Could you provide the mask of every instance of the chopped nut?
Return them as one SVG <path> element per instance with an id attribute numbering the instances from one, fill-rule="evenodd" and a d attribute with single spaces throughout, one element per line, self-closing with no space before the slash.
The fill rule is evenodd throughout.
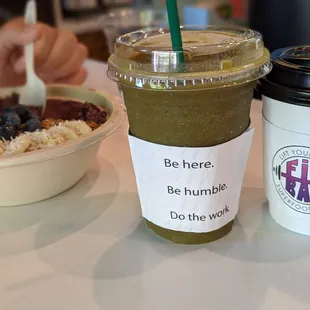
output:
<path id="1" fill-rule="evenodd" d="M 87 124 L 93 131 L 100 127 L 100 125 L 95 122 L 91 121 L 86 122 Z"/>
<path id="2" fill-rule="evenodd" d="M 48 118 L 50 119 L 46 119 L 41 122 L 42 128 L 44 129 L 48 129 L 56 125 L 60 125 L 58 124 L 65 122 L 61 119 L 54 119 Z"/>

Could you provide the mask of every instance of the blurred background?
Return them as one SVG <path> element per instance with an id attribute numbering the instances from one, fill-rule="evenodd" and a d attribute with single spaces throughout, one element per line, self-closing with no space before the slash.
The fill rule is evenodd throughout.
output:
<path id="1" fill-rule="evenodd" d="M 118 35 L 148 26 L 161 26 L 167 24 L 167 18 L 165 14 L 165 0 L 37 0 L 39 15 L 40 20 L 52 25 L 69 29 L 76 33 L 79 38 L 90 50 L 90 57 L 97 60 L 106 61 L 113 48 L 113 42 Z M 266 45 L 271 51 L 278 48 L 291 45 L 310 44 L 310 0 L 206 0 L 202 1 L 188 0 L 178 0 L 182 24 L 207 24 L 225 25 L 230 24 L 247 26 L 259 31 L 263 34 Z M 23 14 L 26 0 L 0 0 L 0 24 L 13 17 Z"/>

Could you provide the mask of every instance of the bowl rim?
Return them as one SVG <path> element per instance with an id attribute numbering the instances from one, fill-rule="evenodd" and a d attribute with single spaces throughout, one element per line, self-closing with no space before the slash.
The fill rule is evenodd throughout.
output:
<path id="1" fill-rule="evenodd" d="M 103 106 L 107 109 L 109 116 L 108 120 L 102 125 L 91 133 L 76 140 L 72 141 L 67 141 L 66 143 L 27 153 L 12 155 L 7 157 L 1 156 L 0 159 L 0 169 L 10 168 L 14 168 L 27 165 L 35 164 L 62 157 L 81 150 L 99 142 L 113 133 L 120 125 L 124 118 L 125 112 L 120 97 L 114 96 L 104 91 L 100 91 L 90 88 L 78 86 L 55 84 L 47 85 L 47 97 L 63 99 L 82 100 L 77 98 L 80 95 L 100 98 L 107 103 Z M 0 88 L 0 98 L 10 95 L 13 93 L 20 93 L 22 88 L 23 87 L 10 87 L 6 88 Z M 69 97 L 73 94 L 77 97 Z"/>

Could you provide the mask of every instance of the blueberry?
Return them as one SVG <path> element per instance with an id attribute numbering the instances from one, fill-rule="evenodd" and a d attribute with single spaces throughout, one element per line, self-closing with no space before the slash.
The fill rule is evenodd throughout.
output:
<path id="1" fill-rule="evenodd" d="M 14 105 L 6 108 L 4 111 L 4 113 L 9 112 L 13 112 L 17 114 L 20 118 L 21 119 L 21 123 L 25 123 L 26 122 L 35 116 L 33 115 L 32 111 L 27 107 L 22 105 L 17 104 L 19 105 Z"/>
<path id="2" fill-rule="evenodd" d="M 7 112 L 1 115 L 1 123 L 5 125 L 10 125 L 16 128 L 20 128 L 19 127 L 21 123 L 21 120 L 19 116 L 16 113 L 12 112 Z"/>
<path id="3" fill-rule="evenodd" d="M 33 118 L 31 119 L 26 122 L 23 130 L 29 132 L 34 132 L 41 129 L 41 121 L 37 118 Z"/>
<path id="4" fill-rule="evenodd" d="M 0 138 L 7 140 L 9 140 L 16 137 L 17 132 L 15 127 L 11 125 L 2 125 L 0 128 Z"/>

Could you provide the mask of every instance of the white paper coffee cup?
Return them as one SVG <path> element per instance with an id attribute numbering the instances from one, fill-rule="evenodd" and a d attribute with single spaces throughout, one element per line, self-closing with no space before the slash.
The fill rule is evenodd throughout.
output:
<path id="1" fill-rule="evenodd" d="M 260 80 L 257 88 L 263 95 L 264 150 L 264 172 L 265 190 L 269 203 L 270 214 L 277 223 L 290 230 L 310 236 L 310 90 L 310 70 L 309 63 L 310 47 L 303 46 L 287 48 L 275 51 L 271 56 L 273 67 L 271 74 L 265 78 Z"/>
<path id="2" fill-rule="evenodd" d="M 310 120 L 310 108 L 299 106 L 289 104 L 266 97 L 263 97 L 264 111 L 264 168 L 265 190 L 269 203 L 269 207 L 270 213 L 276 222 L 290 230 L 303 234 L 310 235 L 310 160 L 310 122 L 305 122 L 306 119 Z"/>

